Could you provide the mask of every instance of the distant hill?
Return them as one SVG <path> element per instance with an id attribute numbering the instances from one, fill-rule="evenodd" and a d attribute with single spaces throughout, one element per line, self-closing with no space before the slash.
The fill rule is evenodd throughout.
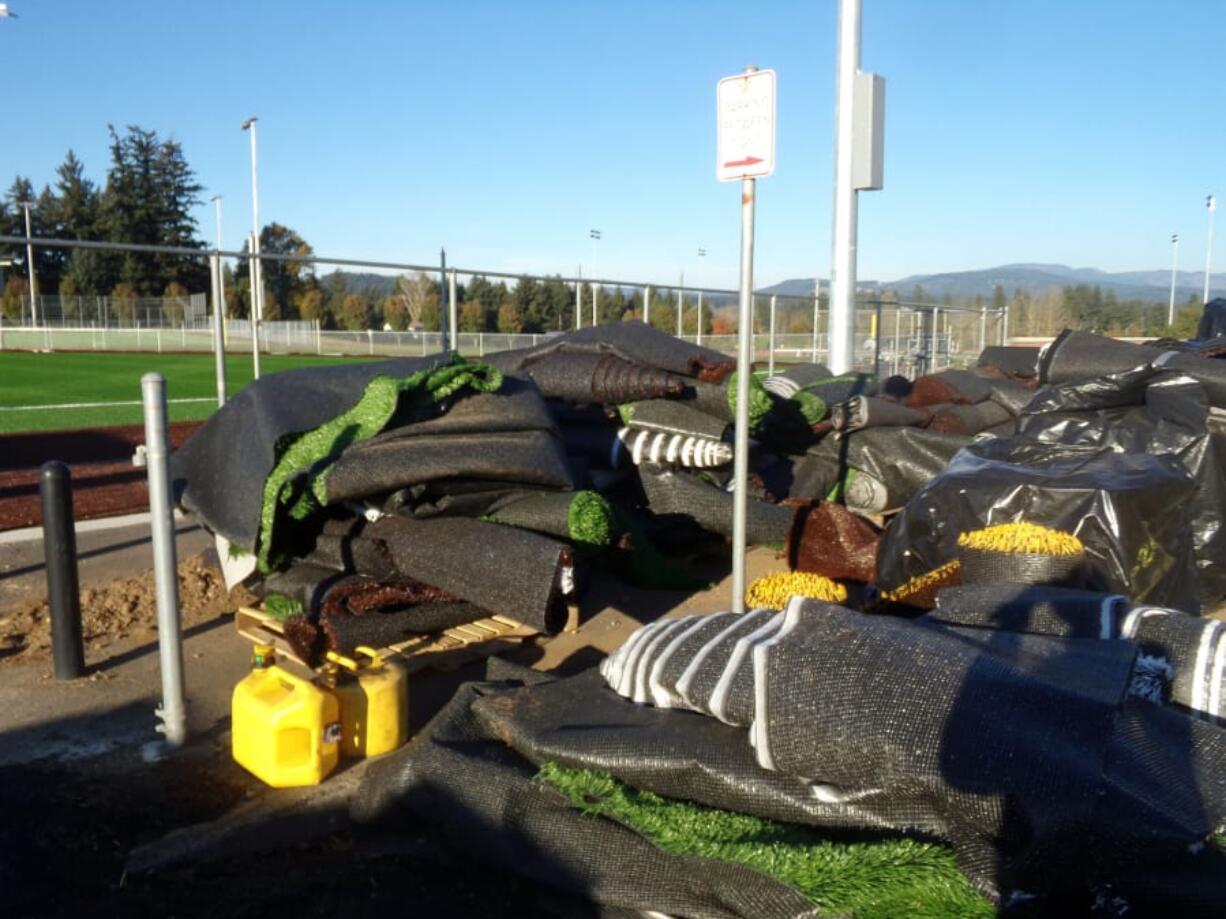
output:
<path id="1" fill-rule="evenodd" d="M 396 275 L 386 275 L 369 272 L 352 272 L 339 270 L 319 275 L 319 282 L 327 288 L 339 278 L 344 283 L 344 290 L 348 293 L 363 293 L 373 290 L 380 296 L 386 296 L 393 292 L 396 281 Z"/>
<path id="2" fill-rule="evenodd" d="M 1169 294 L 1170 270 L 1107 272 L 1092 268 L 1076 268 L 1055 264 L 1019 263 L 968 271 L 913 275 L 887 282 L 860 280 L 857 288 L 873 290 L 894 290 L 904 299 L 910 296 L 916 285 L 921 286 L 928 297 L 940 298 L 946 295 L 970 298 L 980 295 L 990 298 L 996 285 L 1001 284 L 1009 295 L 1019 288 L 1038 295 L 1049 288 L 1080 284 L 1099 285 L 1104 291 L 1111 290 L 1121 299 L 1165 300 Z M 760 292 L 791 296 L 812 295 L 814 278 L 787 279 Z M 1177 274 L 1176 299 L 1186 299 L 1187 294 L 1203 290 L 1203 272 L 1182 271 Z M 1219 289 L 1226 285 L 1226 274 L 1214 274 L 1212 278 L 1213 287 Z M 823 279 L 823 290 L 829 285 Z"/>

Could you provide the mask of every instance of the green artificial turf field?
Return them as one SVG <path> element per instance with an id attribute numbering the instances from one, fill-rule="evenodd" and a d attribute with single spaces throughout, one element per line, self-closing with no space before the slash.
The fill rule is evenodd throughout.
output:
<path id="1" fill-rule="evenodd" d="M 140 402 L 140 376 L 151 371 L 161 372 L 167 379 L 170 421 L 205 419 L 215 408 L 214 355 L 210 354 L 105 353 L 83 352 L 32 353 L 0 351 L 0 434 L 143 423 L 140 404 L 93 407 L 12 410 L 16 407 L 84 403 Z M 364 357 L 335 357 L 262 355 L 261 373 L 321 364 L 361 361 Z M 247 354 L 227 355 L 227 388 L 231 396 L 252 380 L 251 356 Z M 206 401 L 174 402 L 179 399 L 202 399 Z"/>

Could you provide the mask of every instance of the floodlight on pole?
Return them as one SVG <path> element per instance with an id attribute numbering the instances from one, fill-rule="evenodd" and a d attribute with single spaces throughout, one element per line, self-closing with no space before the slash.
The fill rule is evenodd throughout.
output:
<path id="1" fill-rule="evenodd" d="M 249 273 L 252 306 L 251 313 L 251 323 L 254 378 L 259 379 L 259 337 L 263 314 L 262 267 L 260 257 L 260 238 L 258 184 L 258 169 L 256 119 L 254 115 L 242 122 L 241 129 L 250 133 L 250 146 L 252 191 L 253 228 L 251 250 L 251 269 Z"/>
<path id="2" fill-rule="evenodd" d="M 32 203 L 26 199 L 18 203 L 24 210 L 24 219 L 26 235 L 27 259 L 27 268 L 29 291 L 31 306 L 31 323 L 37 327 L 37 284 L 32 237 L 30 210 Z"/>
<path id="3" fill-rule="evenodd" d="M 1172 265 L 1169 298 L 1168 313 L 1168 326 L 1174 325 L 1176 284 L 1178 259 L 1178 247 L 1179 235 L 1176 233 L 1171 235 L 1172 251 Z"/>

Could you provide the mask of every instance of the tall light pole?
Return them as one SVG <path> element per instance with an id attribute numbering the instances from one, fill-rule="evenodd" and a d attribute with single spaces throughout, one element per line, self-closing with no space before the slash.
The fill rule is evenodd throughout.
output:
<path id="1" fill-rule="evenodd" d="M 222 237 L 222 195 L 213 195 L 210 200 L 215 206 L 215 228 L 216 248 L 219 252 L 223 248 Z M 225 295 L 224 288 L 224 274 L 221 269 L 221 264 L 219 259 L 218 272 L 218 302 L 217 307 L 220 314 L 224 316 Z"/>
<path id="2" fill-rule="evenodd" d="M 597 243 L 602 237 L 600 229 L 589 229 L 589 236 L 591 240 L 592 256 L 591 260 L 592 270 L 592 283 L 593 301 L 592 308 L 593 326 L 598 325 L 598 296 L 599 288 L 597 284 L 596 258 L 597 248 Z"/>
<path id="3" fill-rule="evenodd" d="M 37 283 L 32 242 L 31 221 L 30 212 L 31 202 L 27 200 L 18 203 L 24 210 L 24 216 L 26 236 L 28 281 L 31 306 L 31 324 L 37 326 Z"/>
<path id="4" fill-rule="evenodd" d="M 884 81 L 880 76 L 859 70 L 861 38 L 860 0 L 838 0 L 838 47 L 836 104 L 834 194 L 828 329 L 829 366 L 837 374 L 851 371 L 855 359 L 854 342 L 857 248 L 858 194 L 860 190 L 876 190 L 883 187 Z"/>
<path id="5" fill-rule="evenodd" d="M 1168 327 L 1174 325 L 1175 309 L 1176 279 L 1177 275 L 1178 255 L 1178 243 L 1179 237 L 1177 233 L 1171 235 L 1172 251 L 1172 265 L 1169 300 L 1168 311 Z"/>
<path id="6" fill-rule="evenodd" d="M 252 306 L 251 313 L 251 322 L 254 378 L 258 379 L 260 375 L 260 350 L 259 341 L 263 312 L 262 267 L 260 257 L 260 233 L 259 214 L 256 117 L 252 116 L 242 123 L 242 130 L 249 132 L 250 140 L 253 223 L 250 280 Z"/>
<path id="7" fill-rule="evenodd" d="M 1215 199 L 1214 195 L 1207 195 L 1208 227 L 1206 250 L 1206 262 L 1202 303 L 1208 303 L 1210 288 L 1210 276 L 1213 230 L 1213 223 L 1215 208 Z"/>

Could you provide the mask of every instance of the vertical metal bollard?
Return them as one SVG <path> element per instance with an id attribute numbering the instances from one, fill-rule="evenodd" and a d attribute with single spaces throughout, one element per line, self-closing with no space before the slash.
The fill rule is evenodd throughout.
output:
<path id="1" fill-rule="evenodd" d="M 644 295 L 642 319 L 644 323 L 650 325 L 650 320 L 649 316 L 651 292 L 651 286 L 644 286 Z"/>
<path id="2" fill-rule="evenodd" d="M 80 602 L 70 471 L 64 463 L 50 460 L 40 467 L 40 485 L 45 566 L 51 618 L 52 645 L 55 676 L 57 680 L 70 680 L 82 676 L 85 668 L 83 656 Z"/>
<path id="3" fill-rule="evenodd" d="M 186 718 L 182 648 L 177 572 L 177 558 L 170 486 L 165 379 L 160 373 L 147 373 L 141 379 L 145 427 L 147 465 L 156 594 L 160 668 L 162 680 L 162 706 L 156 710 L 163 723 L 156 729 L 164 734 L 168 745 L 179 748 L 186 739 Z"/>

